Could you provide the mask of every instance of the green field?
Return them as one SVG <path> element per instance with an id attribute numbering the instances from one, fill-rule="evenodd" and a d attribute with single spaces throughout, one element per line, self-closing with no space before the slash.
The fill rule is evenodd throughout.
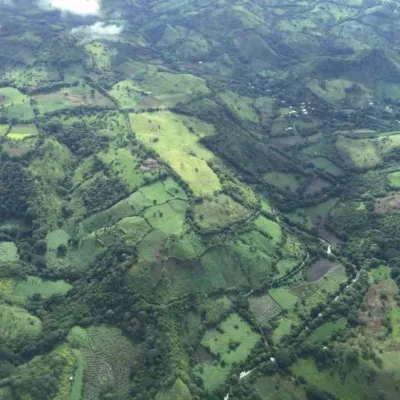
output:
<path id="1" fill-rule="evenodd" d="M 252 331 L 249 325 L 245 322 L 236 314 L 231 314 L 228 318 L 219 325 L 223 333 L 213 330 L 208 330 L 201 341 L 202 345 L 210 350 L 213 355 L 219 354 L 222 360 L 226 363 L 225 367 L 209 363 L 205 363 L 196 367 L 196 373 L 200 375 L 204 382 L 206 389 L 213 390 L 222 383 L 227 376 L 232 363 L 243 361 L 247 358 L 251 350 L 260 338 L 258 334 Z"/>
<path id="2" fill-rule="evenodd" d="M 14 140 L 24 140 L 24 139 L 32 137 L 37 136 L 38 132 L 36 126 L 34 125 L 13 125 L 11 129 L 7 134 L 7 138 Z"/>
<path id="3" fill-rule="evenodd" d="M 263 178 L 266 183 L 270 184 L 283 191 L 292 192 L 296 192 L 300 185 L 301 181 L 300 177 L 290 173 L 270 172 L 264 174 Z"/>
<path id="4" fill-rule="evenodd" d="M 248 120 L 255 123 L 259 123 L 259 117 L 256 111 L 253 107 L 254 100 L 252 98 L 240 96 L 233 92 L 229 90 L 219 94 L 219 98 L 226 107 L 240 120 Z"/>
<path id="5" fill-rule="evenodd" d="M 9 88 L 0 88 L 0 112 L 10 119 L 23 120 L 30 120 L 34 118 L 33 110 L 32 109 L 29 98 L 18 90 L 14 88 Z"/>
<path id="6" fill-rule="evenodd" d="M 392 172 L 387 175 L 387 178 L 389 182 L 389 184 L 392 188 L 396 189 L 400 188 L 400 172 Z"/>
<path id="7" fill-rule="evenodd" d="M 286 288 L 279 288 L 275 289 L 270 289 L 269 294 L 278 305 L 283 309 L 285 309 L 289 311 L 293 310 L 294 307 L 299 300 L 297 296 L 295 296 Z"/>
<path id="8" fill-rule="evenodd" d="M 214 134 L 214 127 L 195 118 L 182 116 L 168 112 L 155 113 L 131 114 L 130 117 L 133 131 L 136 133 L 138 139 L 144 144 L 155 150 L 188 185 L 193 192 L 197 195 L 204 195 L 211 194 L 221 189 L 221 184 L 217 176 L 207 164 L 207 161 L 211 161 L 215 155 L 199 143 L 199 138 Z"/>
<path id="9" fill-rule="evenodd" d="M 332 333 L 341 329 L 344 329 L 346 325 L 346 318 L 341 318 L 333 322 L 327 322 L 320 326 L 314 331 L 312 333 L 308 338 L 307 340 L 311 342 L 320 342 L 329 339 L 329 337 Z"/>
<path id="10" fill-rule="evenodd" d="M 118 103 L 121 108 L 135 108 L 140 101 L 142 97 L 138 91 L 138 86 L 129 80 L 124 80 L 114 85 L 112 89 L 109 93 L 112 97 L 116 99 Z"/>
<path id="11" fill-rule="evenodd" d="M 18 259 L 18 253 L 16 245 L 12 242 L 0 242 L 0 263 L 9 263 L 16 262 Z"/>
<path id="12" fill-rule="evenodd" d="M 245 220 L 251 215 L 251 211 L 247 209 L 235 201 L 230 197 L 224 194 L 220 194 L 217 196 L 211 197 L 210 199 L 206 199 L 200 204 L 196 204 L 194 208 L 194 220 L 201 230 L 208 231 L 217 231 L 236 222 Z"/>
<path id="13" fill-rule="evenodd" d="M 108 108 L 113 108 L 113 103 L 107 98 L 94 89 L 82 82 L 80 85 L 68 87 L 57 91 L 53 93 L 35 95 L 34 99 L 37 105 L 39 112 L 44 114 L 60 110 L 83 106 L 87 107 L 94 106 L 100 106 Z"/>
<path id="14" fill-rule="evenodd" d="M 31 315 L 26 311 L 24 309 L 3 304 L 5 305 L 0 305 L 0 338 L 2 344 L 12 351 L 16 351 L 33 340 L 37 339 L 41 332 L 42 328 L 42 322 L 36 317 Z"/>

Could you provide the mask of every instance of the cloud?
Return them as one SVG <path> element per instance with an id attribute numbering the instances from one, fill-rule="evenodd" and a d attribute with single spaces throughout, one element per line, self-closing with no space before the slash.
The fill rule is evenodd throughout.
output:
<path id="1" fill-rule="evenodd" d="M 101 6 L 100 4 L 101 0 L 40 0 L 40 5 L 44 8 L 51 8 L 58 9 L 62 11 L 84 16 L 91 15 L 99 15 Z"/>
<path id="2" fill-rule="evenodd" d="M 108 25 L 102 22 L 97 22 L 91 25 L 82 26 L 72 29 L 71 33 L 77 36 L 83 37 L 87 40 L 100 39 L 100 38 L 109 39 L 118 35 L 122 33 L 123 27 L 114 24 Z"/>

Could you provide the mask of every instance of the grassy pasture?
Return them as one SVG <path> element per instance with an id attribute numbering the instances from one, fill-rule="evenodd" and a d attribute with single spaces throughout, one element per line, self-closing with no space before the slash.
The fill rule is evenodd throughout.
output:
<path id="1" fill-rule="evenodd" d="M 0 263 L 12 263 L 18 261 L 18 251 L 16 245 L 12 242 L 0 242 Z"/>
<path id="2" fill-rule="evenodd" d="M 210 323 L 216 323 L 220 319 L 221 315 L 225 314 L 226 312 L 230 310 L 232 302 L 226 295 L 217 299 L 209 298 L 203 301 L 200 308 L 200 311 L 205 314 L 205 320 Z"/>
<path id="3" fill-rule="evenodd" d="M 11 82 L 19 88 L 27 87 L 39 87 L 44 84 L 48 84 L 52 81 L 59 81 L 60 79 L 58 73 L 54 70 L 49 69 L 44 66 L 30 66 L 29 68 L 25 67 L 18 66 L 14 66 L 6 70 L 2 77 L 3 80 Z"/>
<path id="4" fill-rule="evenodd" d="M 2 304 L 4 305 L 0 305 L 0 337 L 2 345 L 6 346 L 10 350 L 15 350 L 30 342 L 38 337 L 42 328 L 42 323 L 38 318 L 31 315 L 28 312 L 21 308 Z"/>
<path id="5" fill-rule="evenodd" d="M 108 70 L 112 67 L 111 57 L 108 50 L 107 46 L 105 44 L 98 42 L 92 42 L 84 45 L 84 49 L 88 57 L 87 62 L 88 66 L 95 69 L 102 70 Z"/>
<path id="6" fill-rule="evenodd" d="M 387 174 L 387 177 L 389 184 L 392 188 L 396 189 L 400 188 L 400 172 L 398 171 Z"/>
<path id="7" fill-rule="evenodd" d="M 39 134 L 35 125 L 31 124 L 32 125 L 13 125 L 11 129 L 7 135 L 7 138 L 18 141 L 23 140 L 27 138 L 36 136 Z"/>
<path id="8" fill-rule="evenodd" d="M 150 69 L 147 72 L 135 80 L 138 89 L 147 94 L 139 103 L 137 107 L 145 109 L 149 107 L 171 107 L 176 105 L 177 103 L 186 102 L 200 96 L 208 94 L 210 91 L 206 85 L 205 80 L 189 74 L 174 74 L 166 72 L 160 72 Z M 148 100 L 152 100 L 149 104 Z"/>
<path id="9" fill-rule="evenodd" d="M 10 119 L 25 120 L 30 120 L 34 118 L 34 116 L 29 97 L 23 94 L 18 90 L 14 88 L 8 87 L 0 88 L 0 110 L 6 117 Z"/>
<path id="10" fill-rule="evenodd" d="M 251 215 L 251 211 L 245 208 L 230 197 L 224 194 L 220 194 L 209 199 L 205 199 L 201 204 L 196 204 L 194 207 L 194 219 L 196 224 L 204 231 L 216 231 L 221 229 L 234 223 L 247 218 Z"/>
<path id="11" fill-rule="evenodd" d="M 275 289 L 271 289 L 268 293 L 275 302 L 283 309 L 290 311 L 292 310 L 299 300 L 299 298 L 293 294 L 286 288 L 277 288 Z"/>
<path id="12" fill-rule="evenodd" d="M 258 394 L 259 394 L 262 400 L 305 400 L 306 396 L 302 388 L 294 383 L 289 377 L 286 378 L 282 376 L 276 375 L 278 376 L 264 376 L 258 379 L 257 380 L 254 385 Z"/>
<path id="13" fill-rule="evenodd" d="M 293 174 L 288 173 L 274 172 L 269 172 L 265 174 L 263 178 L 266 183 L 270 184 L 283 191 L 292 192 L 292 193 L 296 192 L 300 185 L 301 181 L 300 177 Z"/>
<path id="14" fill-rule="evenodd" d="M 315 95 L 325 101 L 329 103 L 335 103 L 340 101 L 346 98 L 346 89 L 351 88 L 352 82 L 344 80 L 339 79 L 327 80 L 323 84 L 314 78 L 307 86 L 311 91 Z"/>
<path id="15" fill-rule="evenodd" d="M 178 237 L 171 237 L 167 243 L 166 248 L 167 254 L 169 258 L 173 258 L 181 260 L 189 260 L 194 259 L 200 256 L 204 252 L 204 248 L 202 244 L 201 239 L 193 232 L 185 232 L 184 234 Z"/>
<path id="16" fill-rule="evenodd" d="M 334 332 L 341 329 L 345 328 L 346 324 L 346 318 L 341 318 L 335 321 L 325 323 L 314 330 L 307 340 L 314 343 L 323 341 L 329 338 L 330 335 Z"/>
<path id="17" fill-rule="evenodd" d="M 202 345 L 207 348 L 215 355 L 220 354 L 221 359 L 226 363 L 225 367 L 207 362 L 196 366 L 195 371 L 203 380 L 207 390 L 213 390 L 221 384 L 227 377 L 232 363 L 243 361 L 247 358 L 251 350 L 260 338 L 259 334 L 252 331 L 249 325 L 236 314 L 231 314 L 227 319 L 220 323 L 219 327 L 223 333 L 213 329 L 207 331 L 201 341 Z"/>
<path id="18" fill-rule="evenodd" d="M 84 106 L 88 107 L 93 106 L 99 106 L 113 108 L 114 106 L 111 100 L 101 94 L 84 83 L 79 84 L 81 85 L 64 88 L 52 93 L 40 94 L 34 96 L 39 112 L 43 114 L 59 110 Z"/>
<path id="19" fill-rule="evenodd" d="M 138 88 L 136 84 L 129 80 L 125 80 L 120 82 L 119 82 L 113 86 L 109 93 L 113 98 L 117 100 L 118 103 L 121 108 L 129 108 L 127 109 L 135 108 L 142 98 L 142 95 L 138 92 Z"/>
<path id="20" fill-rule="evenodd" d="M 316 168 L 323 170 L 328 173 L 334 176 L 341 176 L 344 172 L 337 166 L 329 160 L 327 158 L 321 157 L 316 157 L 311 159 Z"/>
<path id="21" fill-rule="evenodd" d="M 185 220 L 186 206 L 186 202 L 181 200 L 172 200 L 166 203 L 152 207 L 146 210 L 145 215 L 146 220 L 155 228 L 166 233 L 171 234 L 181 234 Z"/>
<path id="22" fill-rule="evenodd" d="M 137 189 L 144 184 L 144 173 L 139 169 L 140 161 L 131 151 L 130 147 L 119 148 L 121 147 L 111 147 L 106 151 L 100 152 L 98 155 L 103 162 L 109 165 L 114 174 L 120 178 L 129 188 L 132 191 Z"/>
<path id="23" fill-rule="evenodd" d="M 214 154 L 204 147 L 198 142 L 200 138 L 214 133 L 214 127 L 195 118 L 182 116 L 167 112 L 156 113 L 131 114 L 130 116 L 132 127 L 135 132 L 138 139 L 144 144 L 155 150 L 189 186 L 192 191 L 197 195 L 204 195 L 211 194 L 221 189 L 221 184 L 217 176 L 205 162 L 213 160 Z"/>
<path id="24" fill-rule="evenodd" d="M 387 133 L 383 134 L 378 137 L 369 139 L 354 139 L 341 136 L 338 139 L 336 143 L 336 147 L 343 157 L 348 159 L 354 167 L 361 169 L 366 169 L 373 168 L 383 161 L 383 157 L 391 151 L 400 147 L 400 134 L 394 132 L 392 133 Z"/>
<path id="25" fill-rule="evenodd" d="M 282 231 L 279 225 L 279 224 L 274 221 L 268 219 L 263 216 L 258 216 L 260 217 L 256 218 L 254 222 L 257 229 L 262 233 L 267 236 L 271 238 L 273 245 L 277 245 L 281 242 L 282 238 Z"/>
<path id="26" fill-rule="evenodd" d="M 248 120 L 255 123 L 259 123 L 259 116 L 253 106 L 254 99 L 239 95 L 233 92 L 228 90 L 219 94 L 218 97 L 227 108 L 240 120 Z"/>

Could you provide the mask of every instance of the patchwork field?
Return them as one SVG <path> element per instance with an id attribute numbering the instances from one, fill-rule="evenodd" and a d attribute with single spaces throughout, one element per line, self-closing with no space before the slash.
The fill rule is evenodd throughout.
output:
<path id="1" fill-rule="evenodd" d="M 57 91 L 53 93 L 35 95 L 34 99 L 37 105 L 39 112 L 44 114 L 64 109 L 83 106 L 90 107 L 98 106 L 102 107 L 111 108 L 115 107 L 109 99 L 90 87 L 84 83 L 79 84 L 81 85 L 68 87 Z"/>

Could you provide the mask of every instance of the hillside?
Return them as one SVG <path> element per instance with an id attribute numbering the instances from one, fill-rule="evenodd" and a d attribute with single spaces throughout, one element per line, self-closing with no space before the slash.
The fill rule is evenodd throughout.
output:
<path id="1" fill-rule="evenodd" d="M 400 62 L 400 8 L 395 1 L 243 0 L 167 0 L 90 0 L 79 5 L 61 1 L 9 0 L 0 4 L 0 400 L 242 400 L 398 399 L 400 387 Z"/>

